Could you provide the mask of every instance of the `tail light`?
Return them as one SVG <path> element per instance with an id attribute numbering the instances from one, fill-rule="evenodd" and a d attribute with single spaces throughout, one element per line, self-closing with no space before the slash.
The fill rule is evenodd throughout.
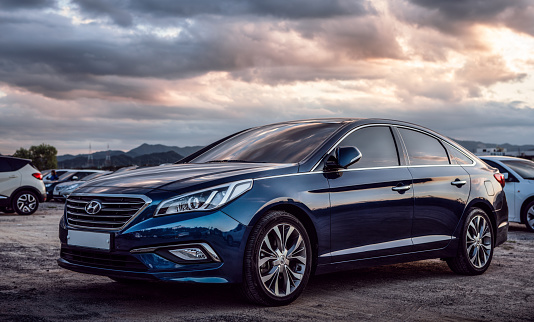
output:
<path id="1" fill-rule="evenodd" d="M 503 174 L 501 173 L 495 173 L 494 176 L 495 178 L 500 184 L 504 189 L 505 186 L 505 179 Z"/>
<path id="2" fill-rule="evenodd" d="M 43 178 L 42 174 L 39 172 L 35 173 L 33 173 L 32 176 L 39 180 L 42 180 Z"/>

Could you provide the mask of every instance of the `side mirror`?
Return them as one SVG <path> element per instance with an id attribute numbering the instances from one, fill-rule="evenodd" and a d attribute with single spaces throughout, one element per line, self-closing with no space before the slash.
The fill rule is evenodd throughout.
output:
<path id="1" fill-rule="evenodd" d="M 355 147 L 338 147 L 335 152 L 335 158 L 331 157 L 328 159 L 325 165 L 328 169 L 342 168 L 346 168 L 360 160 L 362 157 L 362 153 Z"/>
<path id="2" fill-rule="evenodd" d="M 509 178 L 509 173 L 507 172 L 503 172 L 505 173 L 502 173 L 504 177 L 505 180 L 508 180 Z"/>
<path id="3" fill-rule="evenodd" d="M 73 181 L 76 181 L 80 179 L 76 176 L 74 176 L 70 179 Z"/>

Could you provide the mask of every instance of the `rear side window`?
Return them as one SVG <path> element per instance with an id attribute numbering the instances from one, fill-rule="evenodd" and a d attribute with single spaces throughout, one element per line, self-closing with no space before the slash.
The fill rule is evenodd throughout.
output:
<path id="1" fill-rule="evenodd" d="M 455 164 L 464 165 L 469 165 L 473 163 L 473 161 L 464 154 L 455 148 L 451 146 L 449 146 L 449 150 L 451 159 L 451 163 Z"/>
<path id="2" fill-rule="evenodd" d="M 380 167 L 395 166 L 399 166 L 399 160 L 395 143 L 390 128 L 385 126 L 375 126 L 359 129 L 348 136 L 341 142 L 339 146 L 353 146 L 358 148 L 362 154 L 362 158 L 357 162 L 349 167 L 349 169 L 358 168 Z"/>
<path id="3" fill-rule="evenodd" d="M 0 172 L 8 172 L 13 171 L 10 164 L 7 160 L 8 159 L 0 158 Z"/>
<path id="4" fill-rule="evenodd" d="M 442 144 L 436 139 L 430 136 L 417 131 L 410 130 L 402 128 L 398 128 L 400 132 L 407 149 L 410 165 L 446 165 L 450 164 L 448 156 L 446 151 Z"/>
<path id="5" fill-rule="evenodd" d="M 23 167 L 30 163 L 29 161 L 17 159 L 8 159 L 9 164 L 10 163 L 13 170 L 14 171 L 20 170 Z"/>

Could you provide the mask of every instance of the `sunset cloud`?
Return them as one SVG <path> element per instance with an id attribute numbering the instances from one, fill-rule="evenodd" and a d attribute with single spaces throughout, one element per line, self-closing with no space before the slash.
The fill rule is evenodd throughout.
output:
<path id="1" fill-rule="evenodd" d="M 534 5 L 529 1 L 435 1 L 423 0 L 401 1 L 278 1 L 205 0 L 195 1 L 144 1 L 30 0 L 26 1 L 3 1 L 0 6 L 0 153 L 9 154 L 19 147 L 45 142 L 57 146 L 60 153 L 84 152 L 91 141 L 104 146 L 108 143 L 115 149 L 130 149 L 143 142 L 176 145 L 201 145 L 243 128 L 282 120 L 319 117 L 385 117 L 416 122 L 453 137 L 502 143 L 533 143 L 534 129 L 524 121 L 534 116 L 534 60 L 530 57 L 534 49 Z"/>

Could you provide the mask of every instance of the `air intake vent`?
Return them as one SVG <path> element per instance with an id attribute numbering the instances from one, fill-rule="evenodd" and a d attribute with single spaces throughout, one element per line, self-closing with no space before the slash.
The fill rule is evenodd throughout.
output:
<path id="1" fill-rule="evenodd" d="M 67 221 L 70 226 L 86 228 L 109 230 L 119 230 L 123 227 L 150 204 L 151 200 L 145 196 L 139 195 L 78 195 L 73 194 L 66 200 L 66 217 Z"/>

